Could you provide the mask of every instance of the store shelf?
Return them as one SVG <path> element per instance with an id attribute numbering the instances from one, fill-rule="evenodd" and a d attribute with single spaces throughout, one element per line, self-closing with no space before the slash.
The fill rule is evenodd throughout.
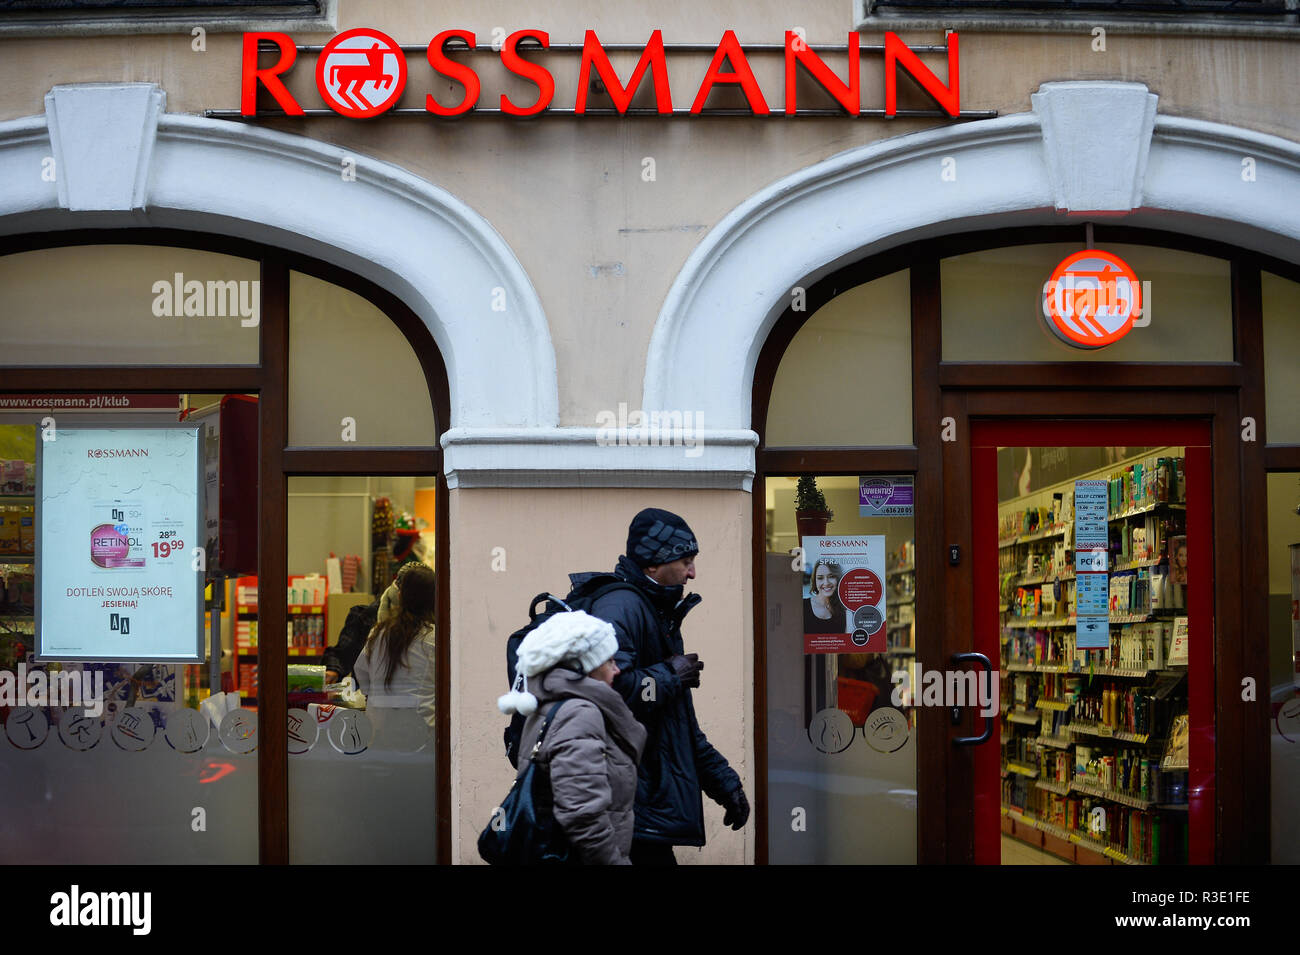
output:
<path id="1" fill-rule="evenodd" d="M 910 564 L 887 571 L 887 579 L 891 579 L 895 577 L 915 572 L 915 564 Z"/>
<path id="2" fill-rule="evenodd" d="M 1015 710 L 1011 710 L 1005 718 L 1010 722 L 1031 725 L 1038 725 L 1041 721 L 1041 713 L 1036 714 L 1032 714 L 1026 711 Z"/>
<path id="3" fill-rule="evenodd" d="M 35 560 L 34 555 L 26 554 L 0 554 L 0 564 L 34 564 Z"/>
<path id="4" fill-rule="evenodd" d="M 1167 558 L 1153 558 L 1120 563 L 1116 563 L 1110 570 L 1110 572 L 1119 572 L 1128 571 L 1151 567 L 1158 566 L 1167 562 Z"/>
<path id="5" fill-rule="evenodd" d="M 1144 506 L 1124 511 L 1107 517 L 1109 522 L 1116 522 L 1147 514 L 1164 509 L 1173 510 L 1186 510 L 1186 502 L 1155 502 Z"/>
<path id="6" fill-rule="evenodd" d="M 900 647 L 888 648 L 885 655 L 906 656 L 914 656 L 916 652 L 914 648 Z"/>
<path id="7" fill-rule="evenodd" d="M 1153 668 L 1142 669 L 1126 668 L 1100 667 L 1085 668 L 1054 664 L 1038 665 L 1027 663 L 1008 663 L 1000 668 L 1008 672 L 1060 674 L 1103 677 L 1143 679 L 1153 674 L 1163 671 Z"/>
<path id="8" fill-rule="evenodd" d="M 1035 709 L 1064 712 L 1069 710 L 1073 704 L 1066 701 L 1046 699 L 1038 699 L 1035 704 Z"/>
<path id="9" fill-rule="evenodd" d="M 1156 672 L 1155 668 L 1145 669 L 1101 667 L 1096 667 L 1089 670 L 1081 670 L 1077 672 L 1095 676 L 1143 679 Z"/>
<path id="10" fill-rule="evenodd" d="M 1072 672 L 1069 667 L 1062 665 L 1046 664 L 1048 665 L 1038 665 L 1031 663 L 1009 663 L 1003 668 L 1010 672 L 1041 673 L 1068 674 Z"/>
<path id="11" fill-rule="evenodd" d="M 1020 535 L 1010 538 L 999 540 L 999 549 L 1004 549 L 1015 545 L 1056 538 L 1064 536 L 1064 525 L 1060 525 L 1052 530 L 1035 532 Z"/>
<path id="12" fill-rule="evenodd" d="M 1160 770 L 1166 772 L 1184 772 L 1189 771 L 1189 765 L 1184 762 L 1178 762 L 1162 759 L 1160 766 Z"/>
<path id="13" fill-rule="evenodd" d="M 321 657 L 326 648 L 286 647 L 286 654 L 291 657 Z M 237 651 L 237 657 L 255 659 L 259 656 L 256 648 L 239 647 Z"/>
<path id="14" fill-rule="evenodd" d="M 1039 745 L 1061 749 L 1070 749 L 1074 744 L 1073 740 L 1066 737 L 1054 737 L 1041 735 L 1034 741 Z"/>
<path id="15" fill-rule="evenodd" d="M 1006 771 L 1035 779 L 1038 775 L 1038 770 L 1030 766 L 1014 761 L 1008 760 L 1005 764 Z"/>
<path id="16" fill-rule="evenodd" d="M 899 597 L 886 595 L 886 599 L 889 604 L 896 605 L 909 605 L 915 603 L 915 596 Z"/>
<path id="17" fill-rule="evenodd" d="M 1067 616 L 1043 617 L 1014 617 L 1004 623 L 1004 627 L 1016 629 L 1048 629 L 1058 627 L 1077 627 L 1077 614 Z M 1109 614 L 1109 623 L 1118 625 L 1148 622 L 1187 613 L 1181 608 L 1175 611 L 1162 611 L 1144 614 Z"/>
<path id="18" fill-rule="evenodd" d="M 1148 800 L 1126 793 L 1107 789 L 1087 783 L 1080 782 L 1076 779 L 1071 781 L 1070 789 L 1085 794 L 1108 800 L 1137 809 L 1150 809 L 1156 805 L 1155 800 Z"/>
<path id="19" fill-rule="evenodd" d="M 1151 734 L 1140 734 L 1118 730 L 1103 724 L 1088 723 L 1075 720 L 1068 728 L 1071 732 L 1104 738 L 1108 738 L 1141 744 L 1147 744 Z"/>
<path id="20" fill-rule="evenodd" d="M 1068 795 L 1070 791 L 1070 785 L 1067 783 L 1054 782 L 1043 779 L 1035 780 L 1035 787 L 1042 789 L 1064 796 Z"/>
<path id="21" fill-rule="evenodd" d="M 36 500 L 35 494 L 28 495 L 26 494 L 0 494 L 0 505 L 7 504 L 21 503 L 34 504 Z"/>
<path id="22" fill-rule="evenodd" d="M 1066 579 L 1062 575 L 1055 572 L 1052 572 L 1047 574 L 1039 576 L 1027 578 L 1017 578 L 1013 581 L 1016 587 L 1026 587 L 1040 585 L 1060 579 Z M 1070 576 L 1073 577 L 1073 572 Z"/>
<path id="23" fill-rule="evenodd" d="M 1148 865 L 1143 861 L 1129 856 L 1100 841 L 1057 825 L 1040 820 L 1032 815 L 1003 804 L 1002 814 L 1026 826 L 1046 833 L 1056 838 L 1098 853 L 1121 864 L 1134 865 Z"/>

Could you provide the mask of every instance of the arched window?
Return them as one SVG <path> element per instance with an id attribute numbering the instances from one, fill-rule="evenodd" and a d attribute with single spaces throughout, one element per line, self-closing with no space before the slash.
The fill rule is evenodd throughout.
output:
<path id="1" fill-rule="evenodd" d="M 0 614 L 0 667 L 59 667 L 30 660 L 40 531 L 22 518 L 39 503 L 35 453 L 50 427 L 135 429 L 157 424 L 192 425 L 221 468 L 205 482 L 222 507 L 209 518 L 213 526 L 257 542 L 195 571 L 206 575 L 202 662 L 133 666 L 128 633 L 116 660 L 79 662 L 68 669 L 107 681 L 103 712 L 78 720 L 61 707 L 22 715 L 28 746 L 5 747 L 6 779 L 44 779 L 42 793 L 27 786 L 5 787 L 5 816 L 28 821 L 4 836 L 9 859 L 47 862 L 284 862 L 332 853 L 332 861 L 435 861 L 447 858 L 446 738 L 447 581 L 446 496 L 438 437 L 450 416 L 445 368 L 428 329 L 400 300 L 375 284 L 327 264 L 266 246 L 210 235 L 149 229 L 42 234 L 4 240 L 0 254 L 0 466 L 15 480 L 0 482 L 0 527 L 28 531 L 0 539 L 0 572 L 6 583 Z M 324 687 L 324 662 L 352 608 L 373 605 L 401 563 L 419 559 L 436 571 L 437 595 L 419 671 L 428 718 L 418 740 Z M 374 804 L 376 820 L 404 797 L 421 803 L 401 837 L 386 827 L 358 846 L 338 837 Z M 349 826 L 320 825 L 346 801 Z M 387 791 L 397 764 L 408 774 L 401 793 Z M 96 839 L 73 837 L 90 819 Z M 375 698 L 400 711 L 406 700 Z"/>

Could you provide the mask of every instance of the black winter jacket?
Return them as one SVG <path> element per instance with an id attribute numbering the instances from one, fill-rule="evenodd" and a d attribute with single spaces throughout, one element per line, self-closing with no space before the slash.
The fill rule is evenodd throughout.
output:
<path id="1" fill-rule="evenodd" d="M 380 601 L 376 600 L 367 605 L 356 605 L 349 609 L 344 625 L 341 629 L 337 644 L 326 648 L 321 661 L 326 668 L 336 670 L 340 680 L 354 672 L 355 663 L 365 644 L 370 632 L 376 624 L 379 605 Z"/>
<path id="2" fill-rule="evenodd" d="M 628 557 L 621 557 L 614 574 L 635 586 L 639 594 L 625 587 L 612 590 L 594 603 L 588 612 L 614 625 L 620 647 L 614 658 L 621 672 L 613 684 L 649 734 L 639 767 L 635 808 L 635 839 L 674 845 L 704 846 L 705 836 L 701 790 L 718 803 L 742 784 L 738 776 L 699 728 L 690 693 L 665 661 L 685 651 L 680 626 L 685 614 L 702 599 L 695 593 L 683 599 L 683 587 L 663 587 L 647 577 Z M 575 585 L 590 575 L 573 575 Z"/>

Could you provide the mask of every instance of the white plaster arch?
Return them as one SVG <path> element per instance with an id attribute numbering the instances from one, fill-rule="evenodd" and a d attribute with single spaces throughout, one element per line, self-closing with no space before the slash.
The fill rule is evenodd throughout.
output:
<path id="1" fill-rule="evenodd" d="M 712 229 L 684 264 L 660 311 L 647 357 L 643 407 L 700 410 L 713 428 L 734 432 L 750 428 L 752 380 L 759 351 L 796 285 L 806 285 L 852 261 L 923 237 L 976 229 L 1059 223 L 1067 216 L 1104 215 L 1110 221 L 1199 235 L 1300 262 L 1300 144 L 1274 136 L 1203 121 L 1156 115 L 1157 97 L 1140 84 L 1111 82 L 1045 83 L 1034 96 L 1031 112 L 901 136 L 845 152 L 778 181 L 746 200 Z M 941 181 L 942 160 L 955 159 L 956 181 Z M 1242 178 L 1244 158 L 1254 159 L 1254 180 Z"/>
<path id="2" fill-rule="evenodd" d="M 555 357 L 543 308 L 530 280 L 506 242 L 485 219 L 449 193 L 396 166 L 331 144 L 246 124 L 164 112 L 166 94 L 153 84 L 87 84 L 55 87 L 46 98 L 46 114 L 0 123 L 0 235 L 76 228 L 161 227 L 220 233 L 289 248 L 348 269 L 394 292 L 427 324 L 443 356 L 449 379 L 452 420 L 438 427 L 459 429 L 554 428 L 559 417 Z M 54 182 L 41 177 L 45 158 L 54 157 Z M 505 311 L 493 310 L 493 290 L 504 290 Z M 343 159 L 355 159 L 355 181 L 343 176 Z"/>

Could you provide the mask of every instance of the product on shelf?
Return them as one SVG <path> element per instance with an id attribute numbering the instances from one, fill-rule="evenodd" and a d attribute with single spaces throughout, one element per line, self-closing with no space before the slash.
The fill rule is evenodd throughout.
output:
<path id="1" fill-rule="evenodd" d="M 6 554 L 15 555 L 19 553 L 21 545 L 21 536 L 19 514 L 19 509 L 11 505 L 0 503 L 0 554 Z"/>

